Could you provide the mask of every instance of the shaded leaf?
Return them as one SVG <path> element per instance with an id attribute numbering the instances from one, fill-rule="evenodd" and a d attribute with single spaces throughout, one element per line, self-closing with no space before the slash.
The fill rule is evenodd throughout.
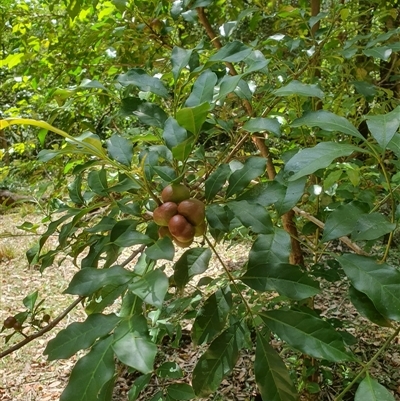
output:
<path id="1" fill-rule="evenodd" d="M 219 61 L 230 62 L 238 62 L 242 61 L 251 54 L 252 48 L 249 47 L 238 41 L 234 41 L 229 43 L 220 49 L 219 49 L 217 53 L 212 56 L 209 61 L 215 62 Z"/>
<path id="2" fill-rule="evenodd" d="M 288 84 L 278 89 L 273 92 L 276 96 L 285 96 L 296 95 L 310 97 L 317 97 L 323 100 L 324 96 L 324 92 L 316 84 L 304 84 L 296 80 L 293 80 Z"/>
<path id="3" fill-rule="evenodd" d="M 173 49 L 171 54 L 172 72 L 175 82 L 177 81 L 182 70 L 188 65 L 193 51 L 192 49 L 188 49 L 188 50 L 175 46 Z M 173 14 L 172 10 L 170 14 Z"/>
<path id="4" fill-rule="evenodd" d="M 294 401 L 298 400 L 296 389 L 289 375 L 289 373 L 284 363 L 278 354 L 269 343 L 269 341 L 257 331 L 257 340 L 254 365 L 255 377 L 257 385 L 263 400 L 286 401 Z"/>
<path id="5" fill-rule="evenodd" d="M 361 382 L 358 387 L 356 392 L 354 401 L 395 401 L 394 396 L 383 386 L 379 382 L 367 375 Z"/>
<path id="6" fill-rule="evenodd" d="M 227 179 L 231 172 L 231 170 L 228 164 L 220 164 L 217 168 L 207 179 L 205 182 L 205 194 L 207 202 L 214 199 L 215 195 L 220 191 L 225 184 Z"/>
<path id="7" fill-rule="evenodd" d="M 111 345 L 113 340 L 112 336 L 101 340 L 93 346 L 90 352 L 79 360 L 74 367 L 71 373 L 69 381 L 67 386 L 61 395 L 60 401 L 80 401 L 97 400 L 97 397 L 103 386 L 113 377 L 115 369 L 114 357 Z"/>
<path id="8" fill-rule="evenodd" d="M 158 240 L 151 246 L 147 248 L 145 252 L 147 256 L 151 259 L 156 260 L 160 259 L 173 260 L 175 252 L 175 248 L 170 238 L 166 236 L 166 237 Z"/>
<path id="9" fill-rule="evenodd" d="M 48 360 L 63 359 L 68 359 L 78 351 L 89 347 L 94 343 L 97 338 L 102 337 L 109 333 L 116 325 L 119 322 L 120 318 L 114 314 L 107 315 L 97 314 L 93 314 L 88 316 L 84 322 L 76 322 L 71 324 L 66 328 L 60 331 L 56 336 L 56 337 L 49 341 L 43 353 L 48 356 Z"/>
<path id="10" fill-rule="evenodd" d="M 133 146 L 132 142 L 121 136 L 117 134 L 114 134 L 106 141 L 107 145 L 108 152 L 111 158 L 128 167 L 131 165 L 133 154 Z"/>
<path id="11" fill-rule="evenodd" d="M 180 109 L 176 114 L 176 119 L 180 126 L 184 127 L 186 129 L 196 135 L 198 134 L 201 128 L 207 117 L 210 107 L 210 103 L 203 103 L 199 105 L 194 107 L 188 107 Z"/>
<path id="12" fill-rule="evenodd" d="M 274 134 L 279 137 L 281 133 L 279 121 L 275 118 L 251 118 L 243 125 L 243 129 L 252 133 L 257 132 L 266 131 Z"/>
<path id="13" fill-rule="evenodd" d="M 312 314 L 308 313 L 291 310 L 287 311 L 281 310 L 272 310 L 260 313 L 260 316 L 270 329 L 291 346 L 300 351 L 315 358 L 319 358 L 334 362 L 347 361 L 351 361 L 355 359 L 347 352 L 341 335 L 333 329 L 329 323 Z"/>
<path id="14" fill-rule="evenodd" d="M 173 399 L 176 400 L 190 400 L 196 397 L 192 387 L 188 384 L 184 383 L 174 383 L 176 384 L 172 384 L 167 387 L 167 395 Z"/>
<path id="15" fill-rule="evenodd" d="M 217 82 L 217 75 L 210 70 L 206 70 L 198 77 L 194 84 L 191 92 L 188 98 L 185 103 L 185 107 L 192 107 L 200 105 L 204 103 L 211 103 L 213 99 L 214 92 L 214 88 Z"/>
<path id="16" fill-rule="evenodd" d="M 359 217 L 355 225 L 351 234 L 353 240 L 357 241 L 360 240 L 371 240 L 379 238 L 384 235 L 392 231 L 396 228 L 396 224 L 388 221 L 386 217 L 379 213 L 371 213 L 369 214 L 364 214 Z"/>
<path id="17" fill-rule="evenodd" d="M 175 147 L 188 138 L 188 135 L 186 129 L 180 126 L 174 118 L 169 117 L 165 123 L 163 134 L 163 138 L 168 148 L 172 150 Z"/>
<path id="18" fill-rule="evenodd" d="M 337 259 L 354 287 L 360 292 L 364 293 L 373 303 L 376 309 L 385 317 L 392 320 L 400 321 L 400 270 L 385 263 L 381 264 L 371 258 L 363 256 L 351 254 L 345 254 L 337 258 Z"/>
<path id="19" fill-rule="evenodd" d="M 140 392 L 147 386 L 150 381 L 152 375 L 151 374 L 147 374 L 141 376 L 134 380 L 128 393 L 128 400 L 131 401 L 135 401 L 138 397 Z"/>

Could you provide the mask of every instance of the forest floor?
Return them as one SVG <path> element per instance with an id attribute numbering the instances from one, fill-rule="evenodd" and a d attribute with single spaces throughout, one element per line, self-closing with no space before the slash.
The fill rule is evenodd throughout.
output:
<path id="1" fill-rule="evenodd" d="M 22 222 L 39 223 L 42 217 L 28 206 L 0 215 L 0 276 L 1 282 L 0 323 L 8 316 L 24 311 L 23 298 L 37 289 L 45 311 L 53 318 L 63 311 L 76 298 L 62 293 L 77 270 L 68 258 L 46 269 L 42 274 L 36 269 L 28 265 L 25 253 L 38 240 L 38 236 L 18 229 Z M 72 322 L 85 320 L 84 306 L 79 305 L 54 329 L 41 337 L 0 360 L 0 401 L 49 401 L 58 400 L 67 383 L 70 372 L 77 359 L 49 361 L 42 353 L 48 341 Z M 345 321 L 345 329 L 359 340 L 353 351 L 360 357 L 367 361 L 376 353 L 388 335 L 388 330 L 371 324 L 356 312 L 347 297 L 347 283 L 325 283 L 323 293 L 315 298 L 315 307 L 321 311 L 323 316 L 335 317 Z M 241 353 L 233 373 L 224 379 L 217 393 L 206 401 L 254 401 L 256 392 L 253 367 L 254 355 L 253 349 Z M 396 400 L 400 400 L 400 338 L 397 338 L 387 351 L 377 359 L 371 371 L 377 380 L 391 390 Z M 325 401 L 333 400 L 343 388 L 343 384 L 351 380 L 357 373 L 356 366 L 342 364 L 330 364 L 321 368 L 321 373 L 318 377 L 322 390 L 314 400 Z M 200 354 L 192 345 L 189 336 L 185 335 L 178 349 L 168 346 L 162 349 L 164 360 L 177 361 L 187 373 L 192 370 Z M 226 262 L 233 268 L 240 265 L 245 259 L 250 246 L 242 243 L 225 249 L 219 247 Z M 290 370 L 300 372 L 305 367 L 305 360 L 275 339 L 272 344 L 284 358 Z M 128 392 L 134 377 L 121 368 L 114 393 L 114 401 L 128 401 Z M 9 332 L 3 331 L 0 335 L 0 353 L 24 338 L 20 335 L 14 336 L 7 345 L 4 339 Z M 144 401 L 150 400 L 159 384 L 152 381 L 147 391 L 139 400 Z M 215 259 L 207 272 L 208 276 L 219 273 L 220 270 Z M 345 400 L 354 400 L 353 391 Z M 305 396 L 301 400 L 312 399 Z M 185 380 L 190 381 L 190 374 Z M 56 238 L 50 240 L 56 242 Z"/>

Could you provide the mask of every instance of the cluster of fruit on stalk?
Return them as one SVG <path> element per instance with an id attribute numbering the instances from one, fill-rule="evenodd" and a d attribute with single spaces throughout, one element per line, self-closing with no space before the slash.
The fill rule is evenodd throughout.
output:
<path id="1" fill-rule="evenodd" d="M 205 206 L 203 202 L 195 198 L 190 198 L 190 191 L 185 185 L 179 184 L 170 184 L 163 189 L 161 196 L 163 203 L 153 211 L 153 219 L 156 224 L 160 226 L 158 233 L 161 238 L 168 236 L 180 247 L 186 247 L 190 246 L 194 239 L 194 237 L 201 236 L 205 233 L 206 228 L 205 217 Z"/>

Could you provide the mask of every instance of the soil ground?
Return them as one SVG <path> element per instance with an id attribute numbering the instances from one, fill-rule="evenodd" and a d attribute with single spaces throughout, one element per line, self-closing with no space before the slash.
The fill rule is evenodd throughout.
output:
<path id="1" fill-rule="evenodd" d="M 42 218 L 35 211 L 22 209 L 0 215 L 0 268 L 1 292 L 0 323 L 8 316 L 13 315 L 24 310 L 22 301 L 25 296 L 38 289 L 40 299 L 44 299 L 43 308 L 53 318 L 63 311 L 75 298 L 62 294 L 72 276 L 77 272 L 76 268 L 68 258 L 46 269 L 43 274 L 28 265 L 25 253 L 37 240 L 38 236 L 15 228 L 24 222 L 39 223 Z M 69 374 L 76 360 L 75 358 L 48 362 L 43 354 L 47 341 L 72 322 L 85 320 L 85 312 L 80 304 L 54 329 L 42 337 L 0 360 L 0 401 L 47 401 L 58 400 L 68 380 Z M 376 352 L 387 337 L 387 330 L 371 324 L 359 316 L 346 297 L 347 283 L 343 282 L 339 284 L 325 285 L 323 294 L 315 298 L 316 307 L 325 315 L 347 321 L 346 330 L 360 340 L 353 351 L 367 360 Z M 254 356 L 251 350 L 242 353 L 233 373 L 223 381 L 218 393 L 207 400 L 226 400 L 249 401 L 257 399 L 252 364 Z M 400 341 L 398 337 L 386 352 L 381 356 L 374 365 L 372 373 L 377 380 L 391 390 L 397 400 L 400 400 Z M 352 366 L 332 365 L 323 368 L 323 373 L 319 378 L 323 391 L 317 396 L 319 401 L 332 400 L 343 388 L 343 383 L 355 375 Z M 162 351 L 164 358 L 170 361 L 177 361 L 187 372 L 191 371 L 200 355 L 192 345 L 189 336 L 184 336 L 179 348 L 165 347 Z M 244 244 L 220 250 L 226 262 L 233 268 L 245 259 L 250 246 Z M 114 395 L 114 401 L 128 401 L 127 393 L 134 378 L 121 367 Z M 300 371 L 304 366 L 304 361 L 296 357 L 294 353 L 275 339 L 272 344 L 284 357 L 290 369 Z M 0 337 L 0 352 L 22 339 L 20 335 L 15 336 L 5 345 L 5 337 L 8 332 L 1 332 Z M 149 400 L 157 387 L 157 383 L 151 382 L 147 392 L 139 400 Z M 216 275 L 221 272 L 215 260 L 211 267 Z"/>

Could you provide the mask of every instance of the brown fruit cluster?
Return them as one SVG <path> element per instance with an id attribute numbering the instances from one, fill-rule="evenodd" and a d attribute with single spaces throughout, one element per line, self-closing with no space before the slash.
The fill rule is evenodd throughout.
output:
<path id="1" fill-rule="evenodd" d="M 161 194 L 161 197 L 164 203 L 155 209 L 153 213 L 153 218 L 155 223 L 160 226 L 159 231 L 160 239 L 168 235 L 179 247 L 188 247 L 193 241 L 195 236 L 202 236 L 205 232 L 206 228 L 205 221 L 205 206 L 203 202 L 194 198 L 190 198 L 190 192 L 188 188 L 181 184 L 171 184 L 164 188 Z"/>

